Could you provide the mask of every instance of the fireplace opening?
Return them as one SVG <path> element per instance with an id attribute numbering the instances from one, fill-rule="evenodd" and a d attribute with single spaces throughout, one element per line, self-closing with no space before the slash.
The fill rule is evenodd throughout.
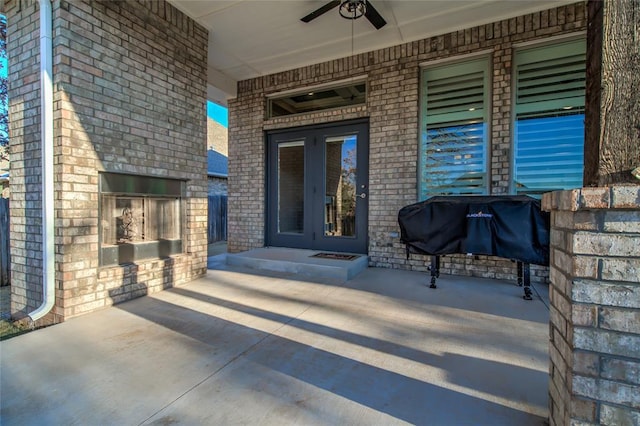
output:
<path id="1" fill-rule="evenodd" d="M 130 263 L 143 259 L 164 258 L 174 254 L 182 253 L 182 204 L 185 182 L 181 180 L 121 174 L 101 173 L 100 177 L 100 265 L 105 266 Z"/>

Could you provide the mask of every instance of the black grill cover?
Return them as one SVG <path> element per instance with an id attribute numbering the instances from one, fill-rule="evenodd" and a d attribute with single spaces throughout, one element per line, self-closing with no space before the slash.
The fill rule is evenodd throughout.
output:
<path id="1" fill-rule="evenodd" d="M 497 256 L 534 264 L 549 265 L 549 214 L 541 211 L 539 200 L 526 196 L 437 196 L 424 201 L 406 206 L 399 211 L 398 220 L 401 231 L 401 241 L 405 243 L 409 252 L 431 255 L 442 255 L 459 253 Z"/>

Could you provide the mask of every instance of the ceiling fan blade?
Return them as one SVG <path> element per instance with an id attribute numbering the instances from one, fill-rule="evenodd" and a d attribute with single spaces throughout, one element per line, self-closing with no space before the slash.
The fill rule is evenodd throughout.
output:
<path id="1" fill-rule="evenodd" d="M 323 6 L 307 15 L 300 20 L 307 23 L 334 8 L 340 5 L 340 0 L 332 0 Z"/>
<path id="2" fill-rule="evenodd" d="M 365 16 L 371 23 L 376 29 L 380 29 L 387 23 L 368 0 L 366 2 L 366 9 Z"/>

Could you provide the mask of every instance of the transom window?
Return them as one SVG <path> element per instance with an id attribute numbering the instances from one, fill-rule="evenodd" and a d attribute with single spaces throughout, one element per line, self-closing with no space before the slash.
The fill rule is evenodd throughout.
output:
<path id="1" fill-rule="evenodd" d="M 514 141 L 514 183 L 515 193 L 536 196 L 549 191 L 582 187 L 584 156 L 585 81 L 585 70 L 586 40 L 577 40 L 563 43 L 517 50 L 514 59 L 515 70 Z"/>
<path id="2" fill-rule="evenodd" d="M 434 195 L 487 194 L 487 151 L 488 139 L 487 132 L 489 72 L 489 61 L 487 57 L 440 66 L 426 68 L 422 71 L 420 133 L 419 198 L 424 199 Z"/>
<path id="3" fill-rule="evenodd" d="M 335 85 L 312 88 L 292 93 L 271 95 L 267 100 L 267 118 L 272 118 L 290 115 L 357 105 L 364 105 L 366 101 L 367 90 L 366 89 L 366 82 L 362 80 L 339 83 Z"/>

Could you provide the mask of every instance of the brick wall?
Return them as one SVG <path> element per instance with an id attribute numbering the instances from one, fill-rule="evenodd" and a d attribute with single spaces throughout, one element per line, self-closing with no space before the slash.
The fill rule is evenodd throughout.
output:
<path id="1" fill-rule="evenodd" d="M 228 157 L 228 129 L 211 118 L 207 118 L 207 143 L 208 149 L 212 149 Z"/>
<path id="2" fill-rule="evenodd" d="M 550 419 L 552 425 L 581 424 L 640 425 L 640 244 L 640 186 L 621 186 L 608 188 L 588 188 L 544 194 L 543 207 L 551 212 L 552 227 L 550 285 Z"/>
<path id="3" fill-rule="evenodd" d="M 53 2 L 54 121 L 56 244 L 56 305 L 49 321 L 57 321 L 187 281 L 203 274 L 206 269 L 207 183 L 206 174 L 206 85 L 207 31 L 164 1 L 155 2 L 67 1 Z M 18 209 L 12 212 L 12 239 L 19 248 L 15 255 L 13 314 L 29 311 L 41 298 L 36 292 L 40 285 L 39 240 L 39 188 L 25 187 L 39 180 L 39 119 L 36 108 L 39 97 L 37 41 L 38 7 L 36 1 L 6 1 L 9 28 L 10 80 L 31 83 L 11 88 L 12 128 L 12 149 L 16 149 L 17 174 L 12 192 L 17 190 Z M 130 266 L 98 268 L 98 184 L 100 171 L 167 177 L 186 180 L 184 254 L 165 260 L 142 261 Z M 30 117 L 30 123 L 14 121 L 21 113 Z M 32 228 L 24 230 L 23 221 L 31 215 Z M 33 98 L 32 105 L 23 106 L 23 97 Z M 29 58 L 19 52 L 32 48 Z M 32 197 L 34 207 L 23 206 Z M 28 138 L 19 133 L 29 131 Z"/>
<path id="4" fill-rule="evenodd" d="M 229 251 L 234 252 L 263 246 L 265 221 L 264 206 L 264 131 L 313 124 L 367 117 L 370 125 L 369 172 L 369 256 L 371 266 L 426 270 L 425 258 L 415 255 L 407 262 L 404 248 L 398 237 L 397 213 L 401 207 L 417 201 L 419 86 L 420 65 L 435 60 L 458 57 L 479 52 L 490 52 L 493 64 L 490 163 L 490 194 L 508 194 L 511 170 L 511 61 L 514 44 L 541 41 L 551 36 L 570 35 L 586 29 L 585 7 L 583 3 L 574 4 L 379 50 L 241 82 L 238 86 L 238 97 L 229 103 L 229 191 Z M 367 75 L 367 105 L 269 119 L 265 119 L 265 96 L 276 92 L 317 85 L 347 78 Z M 450 273 L 514 279 L 515 264 L 501 259 L 485 257 L 447 256 L 440 269 L 444 273 Z M 547 280 L 549 268 L 533 266 L 532 282 Z"/>

